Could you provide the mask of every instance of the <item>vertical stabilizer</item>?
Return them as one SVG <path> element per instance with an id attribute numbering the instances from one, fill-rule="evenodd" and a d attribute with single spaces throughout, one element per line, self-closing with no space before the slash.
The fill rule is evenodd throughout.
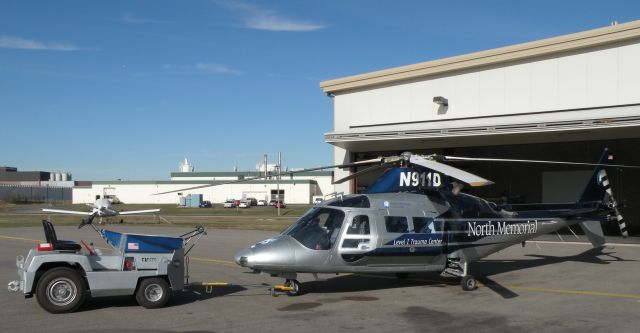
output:
<path id="1" fill-rule="evenodd" d="M 592 244 L 594 248 L 600 247 L 604 245 L 605 241 L 600 221 L 583 221 L 578 223 L 581 228 L 589 240 Z"/>
<path id="2" fill-rule="evenodd" d="M 607 147 L 598 161 L 598 165 L 595 168 L 590 179 L 578 200 L 578 203 L 595 202 L 600 202 L 608 208 L 614 215 L 620 229 L 621 234 L 624 238 L 628 237 L 628 233 L 625 221 L 618 208 L 618 204 L 613 195 L 613 191 L 605 168 L 605 165 L 610 163 L 613 159 L 613 155 Z"/>
<path id="3" fill-rule="evenodd" d="M 606 164 L 613 160 L 613 156 L 609 149 L 605 148 L 600 158 L 597 163 L 598 165 L 594 169 L 590 178 L 577 201 L 579 202 L 602 201 L 604 197 L 606 192 L 601 183 L 602 172 L 604 169 Z"/>

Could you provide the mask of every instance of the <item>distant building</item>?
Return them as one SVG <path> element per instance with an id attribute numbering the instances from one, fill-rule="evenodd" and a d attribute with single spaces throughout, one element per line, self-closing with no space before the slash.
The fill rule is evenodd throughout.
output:
<path id="1" fill-rule="evenodd" d="M 33 186 L 45 186 L 66 187 L 70 187 L 74 186 L 71 173 L 67 172 L 30 171 L 18 171 L 17 167 L 0 166 L 0 184 L 10 185 Z"/>
<path id="2" fill-rule="evenodd" d="M 66 172 L 26 171 L 20 171 L 15 167 L 2 166 L 0 169 L 0 200 L 15 202 L 30 202 L 67 201 L 71 200 L 72 193 L 71 189 L 76 183 L 71 180 L 71 174 Z"/>
<path id="3" fill-rule="evenodd" d="M 258 179 L 223 185 L 225 183 L 262 176 L 263 172 L 249 172 L 235 171 L 231 172 L 171 172 L 171 179 L 166 181 L 95 181 L 83 186 L 76 186 L 73 190 L 73 203 L 92 203 L 98 195 L 102 197 L 115 197 L 121 202 L 131 204 L 138 203 L 175 204 L 179 203 L 181 197 L 185 197 L 190 194 L 203 194 L 203 200 L 207 200 L 213 203 L 221 203 L 228 199 L 240 200 L 246 198 L 254 198 L 258 200 L 267 200 L 275 199 L 277 195 L 288 204 L 311 204 L 316 197 L 324 197 L 333 192 L 332 171 L 323 171 L 303 172 L 292 175 L 283 175 L 279 181 L 274 174 L 268 179 Z M 204 185 L 219 185 L 158 195 L 154 195 L 163 192 L 179 190 Z"/>

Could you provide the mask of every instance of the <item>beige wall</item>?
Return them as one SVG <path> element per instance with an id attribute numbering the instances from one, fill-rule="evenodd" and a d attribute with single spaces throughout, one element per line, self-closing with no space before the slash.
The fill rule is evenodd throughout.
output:
<path id="1" fill-rule="evenodd" d="M 640 103 L 640 43 L 613 46 L 545 59 L 533 60 L 522 63 L 514 63 L 410 82 L 346 93 L 338 93 L 334 98 L 334 132 L 355 131 L 372 131 L 372 128 L 351 130 L 350 126 L 452 119 L 485 116 L 506 115 L 569 109 Z M 434 96 L 445 96 L 449 101 L 449 106 L 445 111 L 432 101 Z M 585 114 L 573 113 L 572 117 L 579 118 L 594 112 L 585 112 Z M 567 118 L 560 113 L 544 117 Z M 411 129 L 411 125 L 395 126 L 394 131 L 403 126 Z M 479 119 L 475 125 L 485 125 Z M 374 130 L 384 130 L 383 126 Z"/>

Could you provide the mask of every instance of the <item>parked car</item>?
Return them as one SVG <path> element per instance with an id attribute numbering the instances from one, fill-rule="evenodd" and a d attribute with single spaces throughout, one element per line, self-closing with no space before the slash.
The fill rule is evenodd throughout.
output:
<path id="1" fill-rule="evenodd" d="M 324 200 L 321 198 L 315 198 L 314 203 L 315 204 L 317 205 L 318 204 L 322 203 Z"/>
<path id="2" fill-rule="evenodd" d="M 240 204 L 241 200 L 236 200 L 234 201 L 235 207 L 238 207 Z"/>
<path id="3" fill-rule="evenodd" d="M 274 206 L 274 207 L 279 208 L 286 208 L 286 204 L 281 200 L 279 200 Z"/>
<path id="4" fill-rule="evenodd" d="M 199 206 L 201 208 L 210 208 L 212 207 L 212 203 L 209 201 L 202 201 Z"/>
<path id="5" fill-rule="evenodd" d="M 231 199 L 230 200 L 226 200 L 223 204 L 223 207 L 226 208 L 234 208 L 236 207 L 235 200 Z"/>
<path id="6" fill-rule="evenodd" d="M 257 206 L 267 206 L 267 201 L 265 200 L 258 200 L 257 202 Z"/>
<path id="7" fill-rule="evenodd" d="M 250 208 L 251 204 L 249 201 L 241 201 L 238 207 L 241 208 Z"/>
<path id="8" fill-rule="evenodd" d="M 247 198 L 246 201 L 250 203 L 251 206 L 256 206 L 258 202 L 257 199 L 253 198 Z"/>
<path id="9" fill-rule="evenodd" d="M 276 205 L 276 201 L 275 199 L 271 199 L 268 204 L 271 206 L 275 206 Z"/>

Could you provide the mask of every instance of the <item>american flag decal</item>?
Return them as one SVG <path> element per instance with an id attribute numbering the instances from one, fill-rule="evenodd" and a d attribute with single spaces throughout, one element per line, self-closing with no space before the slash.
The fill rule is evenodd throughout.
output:
<path id="1" fill-rule="evenodd" d="M 130 250 L 139 250 L 139 244 L 137 243 L 127 243 L 127 249 Z"/>

